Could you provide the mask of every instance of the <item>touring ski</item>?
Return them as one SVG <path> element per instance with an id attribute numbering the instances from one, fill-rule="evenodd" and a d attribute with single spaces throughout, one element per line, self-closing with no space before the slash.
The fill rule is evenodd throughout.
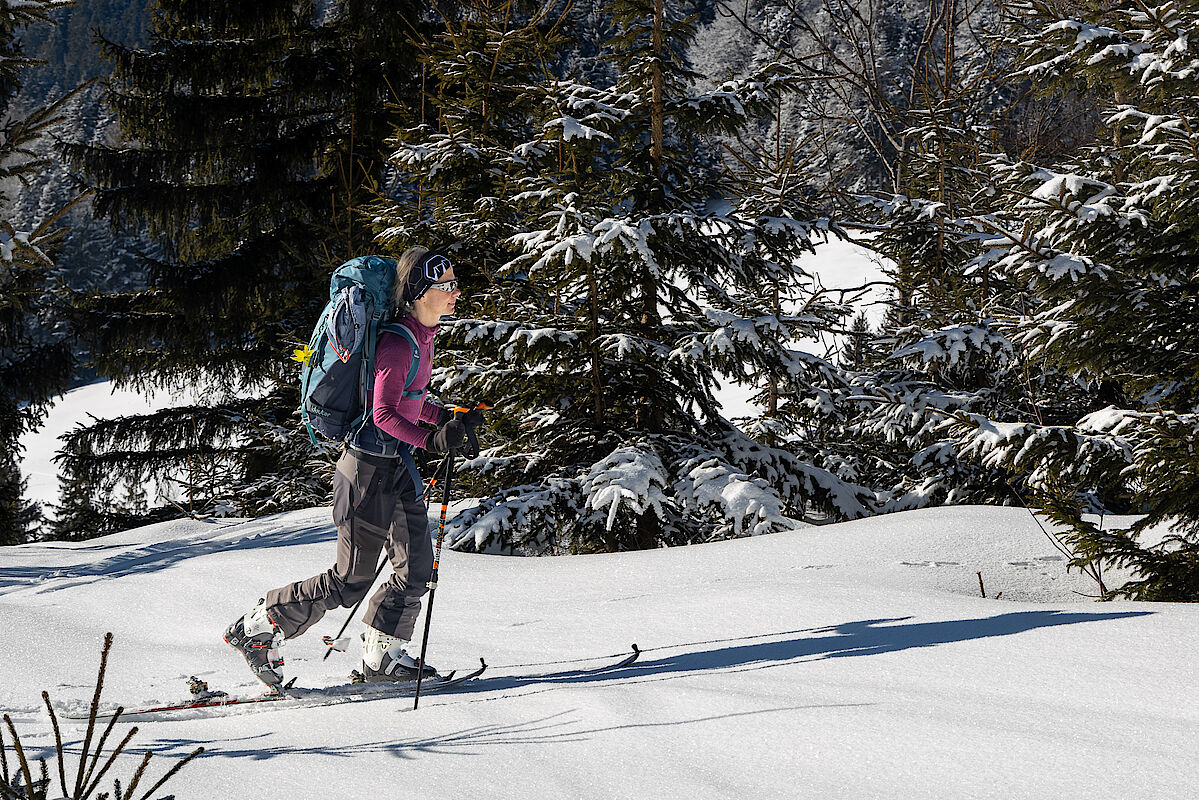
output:
<path id="1" fill-rule="evenodd" d="M 191 716 L 186 712 L 198 712 L 194 716 L 219 716 L 223 710 L 255 704 L 272 704 L 275 708 L 320 706 L 410 696 L 415 692 L 416 680 L 397 683 L 349 683 L 322 688 L 294 687 L 294 679 L 283 687 L 261 695 L 249 696 L 231 696 L 224 692 L 210 690 L 206 683 L 193 677 L 188 682 L 193 695 L 190 701 L 173 704 L 120 710 L 120 720 L 134 721 L 161 718 L 184 718 Z M 485 661 L 480 658 L 480 667 L 464 675 L 451 672 L 439 679 L 427 680 L 421 692 L 437 693 L 452 689 L 479 677 L 487 668 Z M 74 719 L 87 719 L 89 714 L 77 714 L 73 708 L 63 711 L 63 717 Z M 97 719 L 107 719 L 117 715 L 118 709 L 98 711 Z"/>
<path id="2" fill-rule="evenodd" d="M 631 647 L 631 652 L 617 662 L 592 668 L 580 669 L 557 673 L 545 673 L 537 675 L 523 676 L 519 679 L 523 682 L 543 682 L 566 681 L 583 676 L 618 670 L 631 665 L 639 659 L 641 652 L 638 645 L 634 643 Z"/>
<path id="3" fill-rule="evenodd" d="M 390 698 L 410 697 L 415 693 L 416 679 L 400 683 L 369 683 L 353 682 L 321 688 L 294 687 L 295 679 L 277 690 L 254 696 L 232 696 L 218 690 L 211 690 L 205 682 L 193 677 L 188 682 L 193 696 L 190 701 L 174 704 L 121 710 L 121 719 L 131 721 L 216 716 L 243 706 L 270 704 L 271 708 L 311 707 Z M 511 688 L 515 685 L 546 683 L 571 682 L 585 676 L 616 672 L 635 663 L 641 655 L 641 649 L 634 643 L 630 652 L 614 662 L 596 667 L 557 672 L 498 678 L 496 688 Z M 489 668 L 484 660 L 480 658 L 480 667 L 464 675 L 451 672 L 422 686 L 422 694 L 450 692 L 477 679 Z M 88 714 L 71 707 L 62 710 L 63 716 L 72 719 L 88 719 Z M 106 719 L 116 716 L 117 708 L 98 712 L 97 718 Z"/>

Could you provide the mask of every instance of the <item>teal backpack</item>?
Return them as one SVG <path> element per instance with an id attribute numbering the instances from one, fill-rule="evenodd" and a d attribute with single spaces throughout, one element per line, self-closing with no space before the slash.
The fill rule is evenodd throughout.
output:
<path id="1" fill-rule="evenodd" d="M 374 386 L 374 362 L 378 336 L 385 331 L 403 336 L 412 347 L 412 362 L 404 384 L 405 398 L 422 396 L 420 392 L 407 392 L 420 366 L 420 353 L 414 334 L 403 324 L 391 323 L 396 267 L 394 260 L 376 256 L 364 256 L 347 261 L 333 272 L 330 289 L 330 298 L 317 323 L 306 349 L 297 353 L 297 360 L 301 361 L 301 416 L 314 444 L 318 432 L 326 439 L 338 442 L 348 439 L 371 420 L 372 412 L 369 401 Z"/>

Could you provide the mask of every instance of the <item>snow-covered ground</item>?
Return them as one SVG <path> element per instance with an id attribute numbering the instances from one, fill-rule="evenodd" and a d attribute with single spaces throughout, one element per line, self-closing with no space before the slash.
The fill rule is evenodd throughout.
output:
<path id="1" fill-rule="evenodd" d="M 22 473 L 27 480 L 26 499 L 45 504 L 56 504 L 59 499 L 58 467 L 53 460 L 62 445 L 58 437 L 71 432 L 75 427 L 90 425 L 96 420 L 111 419 L 127 415 L 147 414 L 175 405 L 194 402 L 192 394 L 173 395 L 167 392 L 158 392 L 146 395 L 130 390 L 115 389 L 109 381 L 99 381 L 69 391 L 53 404 L 43 425 L 36 430 L 22 436 Z"/>
<path id="2" fill-rule="evenodd" d="M 209 749 L 164 788 L 183 800 L 268 794 L 273 797 L 580 798 L 1191 798 L 1199 768 L 1199 707 L 1194 694 L 1199 606 L 1090 602 L 1088 579 L 1064 571 L 1061 558 L 1025 510 L 969 507 L 926 510 L 695 547 L 611 555 L 533 559 L 445 553 L 434 615 L 429 661 L 443 667 L 469 668 L 482 655 L 492 667 L 468 692 L 426 696 L 414 713 L 409 699 L 385 699 L 319 708 L 256 707 L 223 717 L 142 723 L 134 748 L 160 753 L 154 777 L 200 744 Z M 38 694 L 44 687 L 62 705 L 87 701 L 104 631 L 117 636 L 103 700 L 131 706 L 182 698 L 188 674 L 235 692 L 259 691 L 239 656 L 221 641 L 221 630 L 269 588 L 324 570 L 333 558 L 333 531 L 326 508 L 249 521 L 170 522 L 82 543 L 39 543 L 0 552 L 0 611 L 6 642 L 0 662 L 0 708 L 11 715 L 26 745 L 46 753 L 54 739 Z M 339 609 L 285 648 L 286 670 L 304 687 L 336 683 L 356 664 L 357 648 L 322 662 L 321 634 L 334 634 L 347 613 Z M 635 642 L 644 650 L 640 662 L 617 672 L 585 677 L 573 672 L 626 651 Z M 79 752 L 84 723 L 63 722 L 69 751 Z M 112 773 L 127 779 L 141 757 L 131 753 Z M 979 571 L 990 599 L 979 597 Z"/>

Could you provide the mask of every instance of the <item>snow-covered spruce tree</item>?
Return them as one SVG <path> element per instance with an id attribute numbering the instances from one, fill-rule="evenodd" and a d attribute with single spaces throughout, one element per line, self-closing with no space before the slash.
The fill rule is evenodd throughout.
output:
<path id="1" fill-rule="evenodd" d="M 802 268 L 807 255 L 829 236 L 845 237 L 845 233 L 817 210 L 817 200 L 826 191 L 810 179 L 822 154 L 813 142 L 799 142 L 785 133 L 783 116 L 787 92 L 774 92 L 771 118 L 762 121 L 763 136 L 747 136 L 740 130 L 725 138 L 735 197 L 734 215 L 745 225 L 746 243 L 764 263 L 758 290 L 774 315 L 788 320 L 792 336 L 787 350 L 772 354 L 786 370 L 763 370 L 754 382 L 760 390 L 754 399 L 763 412 L 756 418 L 735 420 L 743 431 L 767 447 L 760 450 L 772 464 L 761 464 L 752 472 L 769 477 L 772 483 L 802 482 L 804 492 L 787 491 L 789 497 L 808 495 L 817 502 L 800 503 L 799 513 L 850 519 L 876 510 L 879 492 L 856 483 L 864 473 L 854 462 L 852 439 L 845 438 L 843 420 L 857 409 L 851 404 L 838 407 L 831 400 L 849 395 L 850 374 L 824 356 L 810 351 L 844 328 L 849 313 Z M 769 63 L 761 65 L 768 75 L 779 67 Z M 792 76 L 790 89 L 800 85 Z"/>
<path id="2" fill-rule="evenodd" d="M 75 364 L 61 338 L 41 329 L 48 298 L 47 277 L 54 264 L 49 255 L 63 233 L 54 226 L 60 212 L 52 211 L 40 219 L 0 219 L 0 545 L 21 543 L 33 532 L 41 511 L 24 499 L 25 482 L 20 471 L 21 435 L 39 425 L 48 401 L 66 387 Z M 6 192 L 47 166 L 34 152 L 34 146 L 54 123 L 63 99 L 46 107 L 15 118 L 4 112 L 0 132 L 0 175 Z M 20 86 L 22 72 L 31 62 L 24 56 L 18 34 L 25 26 L 51 23 L 50 10 L 68 4 L 62 0 L 37 0 L 33 2 L 0 1 L 0 111 L 6 110 Z M 0 199 L 6 206 L 10 198 L 5 195 Z"/>
<path id="3" fill-rule="evenodd" d="M 894 300 L 878 338 L 869 349 L 875 354 L 852 381 L 851 395 L 880 398 L 878 404 L 862 399 L 857 410 L 845 416 L 843 439 L 854 443 L 854 462 L 865 465 L 862 480 L 891 488 L 893 509 L 945 502 L 988 501 L 1012 498 L 1004 471 L 961 461 L 951 441 L 937 434 L 946 410 L 966 407 L 993 410 L 1000 404 L 1017 402 L 1026 382 L 1013 379 L 1018 354 L 992 319 L 1005 290 L 970 264 L 973 252 L 963 240 L 959 218 L 986 203 L 985 175 L 979 168 L 985 153 L 995 147 L 995 118 L 1003 112 L 1011 94 L 998 79 L 996 67 L 1004 58 L 971 24 L 981 12 L 977 3 L 947 0 L 927 4 L 923 36 L 906 63 L 898 85 L 887 90 L 888 103 L 875 110 L 890 156 L 885 160 L 891 180 L 885 194 L 860 196 L 858 214 L 869 221 L 874 232 L 864 243 L 890 260 Z"/>
<path id="4" fill-rule="evenodd" d="M 388 161 L 394 173 L 386 195 L 373 207 L 381 244 L 398 252 L 411 245 L 450 248 L 464 292 L 458 304 L 459 315 L 495 316 L 498 300 L 508 289 L 500 268 L 519 252 L 508 240 L 520 227 L 518 210 L 510 198 L 516 190 L 511 155 L 517 146 L 533 137 L 535 115 L 548 65 L 571 47 L 563 35 L 563 10 L 511 0 L 499 3 L 469 2 L 438 8 L 435 20 L 419 43 L 422 94 L 404 116 L 418 122 L 396 131 Z M 498 400 L 472 384 L 450 383 L 444 371 L 436 371 L 431 388 L 447 404 Z M 436 343 L 438 364 L 473 364 L 473 348 L 443 334 Z M 503 408 L 491 415 L 491 437 L 506 427 Z M 457 484 L 465 492 L 483 491 L 468 477 Z"/>
<path id="5" fill-rule="evenodd" d="M 104 44 L 103 52 L 114 68 L 105 93 L 123 135 L 116 146 L 81 144 L 66 147 L 95 190 L 95 210 L 120 227 L 149 233 L 163 248 L 163 257 L 146 260 L 148 285 L 144 290 L 77 297 L 77 324 L 89 341 L 95 368 L 121 386 L 200 389 L 204 400 L 192 406 L 74 435 L 88 439 L 66 448 L 67 496 L 121 519 L 130 513 L 103 482 L 110 472 L 138 482 L 169 478 L 184 483 L 174 491 L 174 505 L 211 512 L 230 507 L 248 515 L 322 501 L 326 488 L 305 483 L 320 456 L 291 414 L 298 405 L 297 368 L 287 357 L 309 334 L 335 264 L 370 247 L 372 233 L 360 217 L 382 176 L 384 141 L 391 128 L 387 102 L 414 90 L 415 60 L 408 36 L 419 27 L 420 4 L 364 0 L 266 0 L 259 2 L 160 0 L 155 9 L 148 48 Z M 103 532 L 99 530 L 60 529 L 61 535 L 86 536 Z M 69 506 L 59 516 L 73 519 Z"/>
<path id="6" fill-rule="evenodd" d="M 1074 565 L 1097 570 L 1111 564 L 1134 570 L 1134 580 L 1110 592 L 1150 600 L 1199 600 L 1199 463 L 1193 444 L 1199 432 L 1199 346 L 1195 325 L 1199 215 L 1199 63 L 1185 44 L 1199 35 L 1199 1 L 1148 3 L 1131 1 L 1083 7 L 1080 16 L 1065 16 L 1054 2 L 1022 4 L 1027 35 L 1021 43 L 1027 74 L 1058 89 L 1109 93 L 1104 137 L 1071 164 L 1053 169 L 999 159 L 991 169 L 1005 201 L 998 215 L 978 218 L 978 225 L 989 234 L 985 258 L 1042 301 L 1021 320 L 1020 341 L 1032 355 L 1084 379 L 1109 381 L 1127 401 L 1059 430 L 1032 425 L 996 432 L 978 420 L 974 441 L 978 454 L 1013 467 L 1034 459 L 1047 464 L 1075 463 L 1087 469 L 1044 470 L 1037 484 L 1043 509 L 1067 528 L 1066 541 L 1075 553 Z M 1130 493 L 1134 510 L 1146 515 L 1131 527 L 1107 531 L 1085 518 L 1078 495 L 1097 486 L 1103 496 Z M 1148 534 L 1149 529 L 1169 523 L 1169 535 Z M 1104 455 L 1084 458 L 1088 447 Z"/>
<path id="7" fill-rule="evenodd" d="M 374 208 L 380 243 L 399 252 L 410 245 L 452 246 L 466 294 L 459 306 L 487 304 L 488 288 L 497 285 L 496 271 L 517 251 L 505 241 L 516 231 L 516 214 L 510 201 L 513 177 L 507 163 L 514 147 L 531 137 L 540 84 L 551 62 L 568 43 L 561 30 L 565 17 L 554 15 L 554 7 L 517 0 L 468 2 L 439 8 L 434 22 L 419 40 L 420 95 L 404 111 L 403 118 L 416 123 L 396 130 L 388 162 L 394 172 L 385 197 Z"/>
<path id="8" fill-rule="evenodd" d="M 969 275 L 970 251 L 960 239 L 954 221 L 987 202 L 986 177 L 979 167 L 986 155 L 997 148 L 997 122 L 1013 105 L 1013 91 L 1004 76 L 1009 60 L 1001 46 L 981 33 L 974 25 L 986 18 L 986 4 L 964 0 L 938 0 L 927 4 L 923 36 L 890 91 L 894 95 L 886 106 L 875 111 L 889 147 L 888 169 L 889 181 L 881 200 L 873 196 L 860 196 L 862 214 L 878 225 L 868 244 L 894 263 L 895 304 L 887 327 L 891 330 L 914 324 L 928 328 L 961 321 L 963 313 L 978 317 L 998 293 L 985 272 Z"/>
<path id="9" fill-rule="evenodd" d="M 812 504 L 845 516 L 861 513 L 861 504 L 837 505 L 843 482 L 789 454 L 760 444 L 723 418 L 714 396 L 719 375 L 742 381 L 785 379 L 803 367 L 788 346 L 789 339 L 829 323 L 841 310 L 816 300 L 801 314 L 778 314 L 772 287 L 799 292 L 805 275 L 793 263 L 809 243 L 810 220 L 764 215 L 743 217 L 724 199 L 730 191 L 706 134 L 734 131 L 752 115 L 765 113 L 792 78 L 772 67 L 757 77 L 698 94 L 684 54 L 695 19 L 653 3 L 617 3 L 607 8 L 619 30 L 608 57 L 619 66 L 617 85 L 605 89 L 564 80 L 541 83 L 537 136 L 514 147 L 499 168 L 521 179 L 514 200 L 525 229 L 511 239 L 521 253 L 504 266 L 493 318 L 462 319 L 445 326 L 471 360 L 461 369 L 441 373 L 451 391 L 494 397 L 501 406 L 496 445 L 468 464 L 491 495 L 450 523 L 456 547 L 504 546 L 530 552 L 582 552 L 644 548 L 781 529 Z"/>
<path id="10" fill-rule="evenodd" d="M 893 183 L 883 195 L 860 196 L 860 211 L 872 224 L 873 234 L 863 242 L 893 262 L 894 303 L 871 350 L 873 357 L 859 364 L 849 392 L 859 409 L 843 416 L 840 440 L 851 443 L 846 462 L 860 465 L 854 475 L 868 484 L 892 488 L 888 509 L 965 502 L 1019 502 L 1023 477 L 968 457 L 943 425 L 956 412 L 980 413 L 994 420 L 1039 419 L 1044 425 L 1071 421 L 1092 407 L 1085 387 L 1051 369 L 1032 364 L 1004 323 L 1034 302 L 1018 286 L 975 258 L 966 217 L 991 210 L 994 200 L 985 160 L 1007 137 L 1004 120 L 1021 105 L 1010 52 L 997 35 L 981 36 L 976 25 L 985 4 L 947 0 L 927 5 L 925 33 L 902 78 L 905 89 L 885 114 L 889 140 L 895 149 L 889 164 Z M 843 393 L 834 392 L 831 407 L 841 413 Z"/>

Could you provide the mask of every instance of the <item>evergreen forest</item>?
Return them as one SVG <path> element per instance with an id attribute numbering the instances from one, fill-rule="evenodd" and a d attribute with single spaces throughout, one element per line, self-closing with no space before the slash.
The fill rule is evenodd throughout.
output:
<path id="1" fill-rule="evenodd" d="M 1199 341 L 1199 153 L 1199 0 L 458 0 L 446 3 L 368 0 L 105 0 L 89 7 L 90 30 L 70 0 L 0 0 L 0 197 L 0 545 L 52 538 L 78 541 L 168 518 L 253 517 L 328 503 L 338 444 L 311 440 L 300 419 L 297 360 L 327 299 L 330 271 L 351 257 L 429 246 L 450 253 L 465 294 L 440 331 L 432 386 L 443 404 L 490 403 L 480 454 L 463 462 L 455 485 L 477 501 L 447 523 L 451 547 L 531 555 L 606 552 L 691 544 L 944 504 L 1024 505 L 1048 522 L 1071 567 L 1094 576 L 1103 598 L 1199 601 Z M 138 390 L 190 390 L 196 402 L 84 425 L 62 436 L 60 501 L 47 509 L 25 498 L 20 441 L 66 388 L 96 377 Z M 840 239 L 873 250 L 887 265 L 887 310 L 881 324 L 861 316 L 853 291 L 827 291 L 809 267 L 820 248 Z M 756 414 L 727 418 L 717 394 L 731 384 L 752 392 Z M 1114 566 L 1135 576 L 1115 586 L 1104 579 Z M 62 66 L 47 80 L 38 62 Z"/>

